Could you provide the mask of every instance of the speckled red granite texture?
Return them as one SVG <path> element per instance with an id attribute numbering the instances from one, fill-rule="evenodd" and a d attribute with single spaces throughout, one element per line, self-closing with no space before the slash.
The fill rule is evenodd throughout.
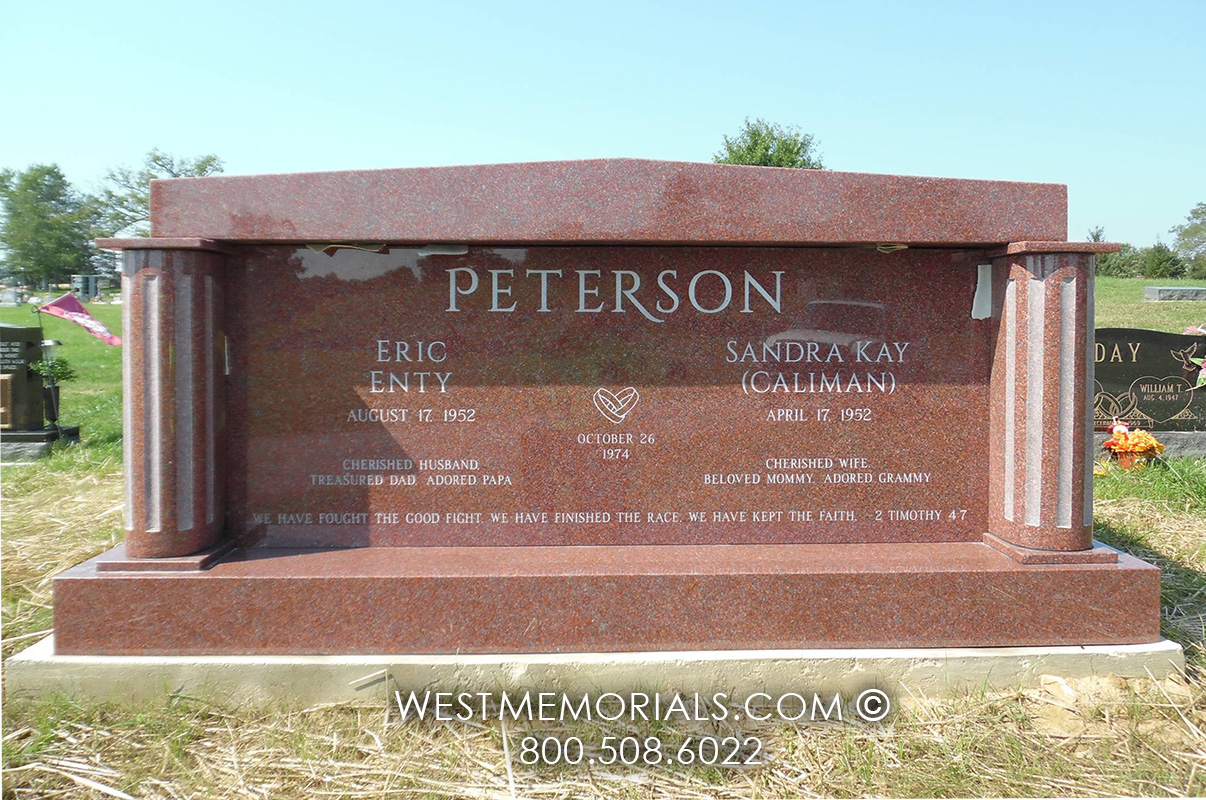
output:
<path id="1" fill-rule="evenodd" d="M 121 544 L 103 553 L 94 560 L 97 572 L 166 571 L 200 571 L 206 569 L 230 552 L 234 546 L 232 540 L 226 539 L 211 547 L 187 556 L 152 558 L 129 556 L 126 544 Z"/>
<path id="2" fill-rule="evenodd" d="M 996 258 L 996 340 L 993 357 L 988 468 L 990 488 L 988 530 L 1006 543 L 1042 551 L 1088 551 L 1092 544 L 1091 522 L 1085 518 L 1086 493 L 1091 504 L 1091 486 L 1086 473 L 1087 448 L 1085 435 L 1090 424 L 1086 384 L 1089 325 L 1087 310 L 1093 284 L 1091 255 L 1064 252 L 1045 255 L 1013 255 Z M 1016 335 L 1013 455 L 1009 457 L 1006 446 L 1008 322 L 1001 307 L 1011 282 L 1016 293 L 1015 316 Z M 1065 488 L 1072 514 L 1068 524 L 1061 524 L 1056 508 L 1061 486 L 1059 470 L 1061 443 L 1057 426 L 1063 403 L 1072 433 L 1069 442 L 1070 479 Z M 1036 474 L 1030 476 L 1027 453 L 1030 400 L 1037 402 L 1041 456 Z M 1040 336 L 1031 338 L 1031 293 L 1042 298 Z M 1073 290 L 1067 323 L 1069 342 L 1061 342 L 1065 313 L 1061 306 L 1061 293 L 1065 284 Z M 1061 360 L 1070 368 L 1070 390 L 1066 396 L 1061 387 Z M 1037 488 L 1038 510 L 1035 516 L 1028 515 L 1030 501 L 1029 484 Z M 1035 348 L 1040 372 L 1030 374 L 1030 349 Z M 1006 518 L 1007 495 L 1012 495 L 1013 519 Z M 1006 462 L 1015 467 L 1012 484 L 1006 477 Z M 1041 392 L 1031 392 L 1033 382 L 1041 385 Z M 1070 347 L 1066 360 L 1061 357 L 1064 346 Z"/>
<path id="3" fill-rule="evenodd" d="M 583 652 L 770 648 L 1035 646 L 1143 643 L 1159 640 L 1159 570 L 1125 555 L 1114 565 L 1024 566 L 980 543 L 935 544 L 588 547 L 558 548 L 367 548 L 333 551 L 241 551 L 204 573 L 108 574 L 99 579 L 90 561 L 55 579 L 55 642 L 57 654 L 191 654 Z"/>
<path id="4" fill-rule="evenodd" d="M 1036 526 L 998 524 L 1002 499 L 1025 488 L 1001 480 L 1000 290 L 1032 253 L 1062 253 L 1056 264 L 1082 275 L 1089 254 L 1110 246 L 1067 244 L 1064 186 L 620 160 L 161 181 L 152 186 L 154 240 L 105 245 L 140 250 L 131 261 L 159 280 L 156 325 L 135 313 L 129 327 L 133 404 L 133 543 L 183 556 L 213 530 L 174 530 L 172 514 L 195 507 L 177 490 L 215 464 L 222 481 L 195 484 L 193 499 L 212 494 L 225 534 L 251 544 L 202 572 L 101 572 L 95 559 L 54 579 L 56 651 L 65 654 L 197 654 L 555 652 L 830 647 L 925 647 L 1140 643 L 1159 638 L 1159 572 L 1128 556 L 1103 564 L 1097 551 L 1072 552 L 1068 564 L 1046 551 L 1088 548 L 1088 526 L 1053 524 L 1052 463 L 1042 462 L 1042 519 Z M 489 287 L 489 269 L 626 269 L 649 283 L 661 271 L 785 271 L 785 313 L 688 315 L 657 323 L 627 313 L 569 314 L 532 310 L 539 295 L 528 280 L 503 298 L 521 303 L 514 316 L 483 311 L 479 293 L 454 320 L 444 310 L 450 266 L 474 266 Z M 900 391 L 876 397 L 749 397 L 740 390 L 741 368 L 722 359 L 727 339 L 758 341 L 806 327 L 800 312 L 815 298 L 881 304 L 891 320 L 875 338 L 908 342 L 920 359 L 899 364 Z M 854 520 L 668 523 L 644 518 L 619 527 L 446 521 L 447 511 L 665 510 L 695 508 L 853 510 Z M 765 457 L 868 457 L 867 471 L 930 473 L 924 484 L 854 483 L 822 490 L 744 485 L 732 492 L 700 480 L 706 472 L 766 472 Z M 454 396 L 392 398 L 366 391 L 376 340 L 428 340 L 448 338 Z M 343 464 L 345 459 L 408 458 L 480 459 L 481 470 L 452 467 L 435 471 L 508 474 L 521 480 L 512 486 L 451 493 L 438 487 L 332 486 L 312 476 L 382 472 Z M 640 388 L 640 405 L 619 429 L 652 433 L 658 444 L 616 464 L 590 459 L 575 434 L 618 430 L 589 404 L 594 390 Z M 176 280 L 187 274 L 214 282 L 215 326 L 208 342 L 175 333 Z M 190 406 L 228 421 L 214 459 L 180 461 L 179 424 Z M 179 380 L 180 344 L 211 355 L 228 395 L 214 406 Z M 770 425 L 756 412 L 818 409 L 822 401 L 833 410 L 870 408 L 872 421 L 826 429 L 800 421 Z M 466 255 L 423 258 L 411 251 L 316 253 L 303 245 L 319 243 L 474 244 Z M 970 320 L 978 264 L 994 260 L 994 320 Z M 432 427 L 348 421 L 348 411 L 430 410 Z M 942 519 L 884 524 L 873 515 L 893 509 L 941 511 Z M 1042 342 L 1058 347 L 1062 309 L 1048 297 Z M 439 510 L 439 522 L 383 523 L 376 513 Z M 479 408 L 485 427 L 446 421 L 443 412 Z M 311 524 L 331 512 L 366 514 L 364 524 Z M 1061 407 L 1043 397 L 1044 440 Z M 911 250 L 885 255 L 861 244 L 908 243 Z M 868 306 L 850 305 L 828 328 L 858 319 Z M 1003 554 L 981 541 L 988 529 L 1001 534 Z M 163 452 L 151 453 L 146 430 L 160 430 Z M 288 549 L 322 544 L 362 545 L 340 550 Z M 1079 285 L 1073 303 L 1082 313 L 1088 289 Z M 1014 392 L 1025 399 L 1027 375 L 1021 371 Z M 1075 443 L 1074 481 L 1086 453 Z M 1084 400 L 1082 376 L 1067 399 Z"/>
<path id="5" fill-rule="evenodd" d="M 985 533 L 983 540 L 986 545 L 1022 564 L 1032 565 L 1051 564 L 1067 564 L 1080 563 L 1111 564 L 1118 562 L 1118 551 L 1096 541 L 1091 548 L 1077 551 L 1055 550 L 1043 550 L 1015 545 L 989 533 Z"/>
<path id="6" fill-rule="evenodd" d="M 814 243 L 1004 244 L 1024 240 L 1066 240 L 1067 194 L 1064 185 L 919 177 L 627 159 L 618 159 L 168 180 L 153 181 L 151 191 L 153 236 L 270 242 L 337 241 L 515 243 L 801 244 Z"/>
<path id="7" fill-rule="evenodd" d="M 124 356 L 130 379 L 124 400 L 128 424 L 126 469 L 127 495 L 125 546 L 130 556 L 145 558 L 171 557 L 194 553 L 214 545 L 223 536 L 222 491 L 222 405 L 221 354 L 215 352 L 222 320 L 221 256 L 200 250 L 134 250 L 125 254 L 123 269 Z"/>
<path id="8" fill-rule="evenodd" d="M 228 260 L 227 531 L 242 542 L 275 546 L 647 544 L 890 541 L 978 541 L 988 526 L 986 425 L 992 324 L 970 318 L 978 255 L 974 250 L 911 250 L 888 254 L 856 248 L 473 248 L 464 256 L 418 258 L 412 248 L 378 254 L 344 250 L 333 258 L 301 247 L 243 247 Z M 855 332 L 878 344 L 865 351 L 881 361 L 861 362 L 855 348 L 817 350 L 825 361 L 766 362 L 762 344 L 778 336 L 803 346 L 831 334 L 815 328 Z M 689 278 L 704 269 L 729 276 L 734 296 L 729 307 L 713 315 L 694 310 L 686 297 Z M 641 398 L 621 425 L 606 420 L 591 399 L 600 386 L 616 392 L 633 386 Z M 372 373 L 426 374 L 427 392 L 373 392 Z M 643 280 L 637 297 L 660 323 L 641 316 L 630 297 L 617 314 L 613 274 L 620 269 Z M 781 311 L 751 293 L 752 314 L 742 312 L 745 270 L 770 288 L 781 271 Z M 476 269 L 481 289 L 448 312 L 450 270 Z M 576 270 L 594 270 L 599 293 L 600 313 L 580 313 Z M 857 376 L 868 391 L 795 393 L 797 373 L 803 390 L 822 378 Z M 443 362 L 396 362 L 396 340 L 418 352 L 418 342 L 440 342 Z M 742 390 L 745 374 L 786 375 L 790 391 L 756 394 Z M 501 270 L 515 312 L 490 312 L 490 270 Z M 699 284 L 698 303 L 713 309 L 725 300 L 718 276 Z M 667 298 L 656 282 L 664 272 L 683 298 L 672 314 L 655 311 Z M 541 312 L 540 280 L 524 275 L 530 270 L 562 270 L 548 280 L 548 311 Z M 558 512 L 608 513 L 610 521 L 557 523 Z M 767 466 L 768 459 L 832 459 L 824 466 Z M 414 468 L 366 468 L 350 462 L 408 459 Z M 323 482 L 347 476 L 355 480 L 381 475 L 382 485 Z M 583 435 L 628 437 L 617 443 L 582 443 Z M 473 479 L 473 485 L 431 484 L 448 476 Z M 444 393 L 431 375 L 439 370 L 451 375 Z M 867 374 L 882 378 L 890 391 L 872 389 Z M 708 483 L 713 475 L 738 476 L 739 483 Z M 377 361 L 380 339 L 391 362 Z M 638 521 L 620 520 L 621 511 L 636 512 Z M 441 460 L 475 465 L 423 466 Z M 771 483 L 805 476 L 812 483 Z M 390 485 L 399 476 L 415 484 Z"/>
<path id="9" fill-rule="evenodd" d="M 212 240 L 197 238 L 160 238 L 140 237 L 138 238 L 100 238 L 95 241 L 96 246 L 101 249 L 116 250 L 202 250 L 216 252 L 223 252 L 223 248 Z"/>
<path id="10" fill-rule="evenodd" d="M 1003 254 L 1013 255 L 1030 254 L 1051 254 L 1058 253 L 1097 254 L 1117 252 L 1122 248 L 1118 243 L 1098 242 L 1035 241 L 1019 241 L 1010 243 L 1005 249 Z M 993 253 L 994 257 L 1000 254 Z"/>

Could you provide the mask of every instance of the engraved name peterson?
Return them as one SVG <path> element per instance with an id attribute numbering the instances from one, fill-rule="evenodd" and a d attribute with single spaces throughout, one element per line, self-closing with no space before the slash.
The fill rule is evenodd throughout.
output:
<path id="1" fill-rule="evenodd" d="M 738 287 L 726 273 L 715 270 L 703 270 L 696 273 L 683 286 L 677 270 L 664 270 L 658 273 L 655 286 L 643 285 L 641 275 L 633 270 L 611 270 L 609 279 L 603 279 L 603 271 L 574 269 L 577 302 L 574 313 L 628 313 L 629 306 L 651 322 L 663 323 L 666 316 L 686 307 L 704 314 L 717 314 L 733 306 L 735 295 L 740 294 L 739 313 L 753 313 L 754 303 L 764 305 L 776 313 L 781 313 L 783 271 L 773 271 L 761 280 L 748 271 L 743 271 Z M 517 269 L 489 269 L 484 280 L 472 266 L 448 269 L 449 297 L 447 312 L 461 312 L 460 303 L 476 294 L 485 282 L 489 282 L 489 312 L 515 312 L 519 303 L 513 297 Z M 552 312 L 549 287 L 551 277 L 564 280 L 566 271 L 561 269 L 523 270 L 521 280 L 538 282 L 540 301 L 537 312 Z M 773 280 L 773 288 L 766 287 Z"/>

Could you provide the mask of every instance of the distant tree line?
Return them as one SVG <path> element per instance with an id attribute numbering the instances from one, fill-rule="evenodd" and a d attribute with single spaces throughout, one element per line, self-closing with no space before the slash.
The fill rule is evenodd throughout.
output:
<path id="1" fill-rule="evenodd" d="M 1121 244 L 1121 252 L 1102 255 L 1097 257 L 1097 274 L 1116 277 L 1179 278 L 1206 279 L 1206 203 L 1198 203 L 1189 214 L 1184 224 L 1175 226 L 1168 231 L 1175 236 L 1172 247 L 1160 242 L 1146 248 L 1136 248 L 1129 244 Z M 1090 230 L 1089 237 L 1091 241 L 1105 241 L 1104 228 L 1098 227 Z"/>
<path id="2" fill-rule="evenodd" d="M 69 280 L 72 274 L 113 272 L 117 263 L 111 255 L 94 248 L 92 239 L 118 235 L 149 236 L 149 184 L 154 178 L 199 177 L 222 172 L 223 162 L 213 155 L 181 159 L 154 149 L 147 155 L 140 169 L 121 167 L 107 171 L 102 189 L 94 195 L 74 189 L 56 164 L 34 165 L 21 172 L 10 169 L 0 170 L 0 274 L 21 279 L 27 285 L 41 287 Z"/>

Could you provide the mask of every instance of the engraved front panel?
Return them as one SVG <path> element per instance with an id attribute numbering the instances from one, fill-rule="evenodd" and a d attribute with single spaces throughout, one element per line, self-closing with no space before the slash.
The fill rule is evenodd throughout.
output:
<path id="1" fill-rule="evenodd" d="M 911 250 L 886 254 L 862 248 L 544 247 L 526 249 L 335 247 L 242 247 L 228 260 L 228 525 L 242 542 L 266 545 L 435 545 L 912 541 L 978 541 L 987 528 L 988 398 L 992 321 L 971 318 L 978 254 L 951 250 Z"/>

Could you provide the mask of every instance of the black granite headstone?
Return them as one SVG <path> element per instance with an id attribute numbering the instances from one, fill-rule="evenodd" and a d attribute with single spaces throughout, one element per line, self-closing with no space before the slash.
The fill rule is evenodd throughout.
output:
<path id="1" fill-rule="evenodd" d="M 8 431 L 41 429 L 43 424 L 42 378 L 28 368 L 30 363 L 41 358 L 40 342 L 42 337 L 39 328 L 0 324 L 0 429 Z"/>
<path id="2" fill-rule="evenodd" d="M 1115 418 L 1133 427 L 1161 431 L 1191 431 L 1206 430 L 1206 387 L 1194 388 L 1200 367 L 1190 359 L 1206 357 L 1206 336 L 1180 335 L 1140 329 L 1106 328 L 1096 330 L 1094 400 L 1095 427 L 1104 428 Z"/>

